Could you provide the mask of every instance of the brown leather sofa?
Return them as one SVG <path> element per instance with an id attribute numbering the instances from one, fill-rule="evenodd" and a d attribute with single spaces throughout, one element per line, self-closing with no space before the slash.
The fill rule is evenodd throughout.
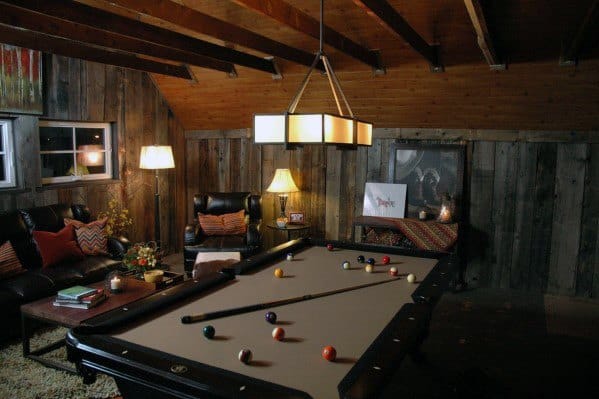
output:
<path id="1" fill-rule="evenodd" d="M 119 267 L 127 245 L 114 238 L 109 238 L 108 245 L 110 256 L 87 256 L 82 260 L 58 264 L 43 269 L 40 254 L 32 234 L 33 230 L 57 232 L 64 227 L 64 218 L 74 219 L 87 223 L 91 221 L 91 211 L 84 205 L 55 204 L 27 209 L 21 209 L 0 213 L 0 245 L 9 240 L 26 272 L 15 276 L 0 280 L 0 304 L 3 326 L 0 330 L 0 341 L 20 334 L 20 305 L 55 294 L 59 290 L 74 285 L 84 285 L 102 280 L 109 271 Z"/>

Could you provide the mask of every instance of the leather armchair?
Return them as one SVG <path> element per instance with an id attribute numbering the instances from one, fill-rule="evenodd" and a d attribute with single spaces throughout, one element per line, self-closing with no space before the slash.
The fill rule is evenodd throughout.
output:
<path id="1" fill-rule="evenodd" d="M 199 252 L 240 252 L 242 258 L 250 256 L 262 250 L 262 236 L 260 229 L 262 215 L 261 208 L 261 195 L 252 195 L 248 192 L 211 192 L 195 194 L 193 199 L 194 203 L 194 222 L 185 226 L 184 239 L 184 268 L 187 273 L 192 273 L 196 257 Z M 238 212 L 244 209 L 248 225 L 246 235 L 205 235 L 197 219 L 198 213 L 216 215 Z"/>

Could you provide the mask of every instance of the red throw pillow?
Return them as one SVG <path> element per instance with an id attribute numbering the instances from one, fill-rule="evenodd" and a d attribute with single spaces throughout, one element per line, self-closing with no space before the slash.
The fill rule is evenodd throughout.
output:
<path id="1" fill-rule="evenodd" d="M 75 228 L 75 234 L 77 242 L 83 253 L 87 255 L 104 255 L 108 253 L 108 249 L 107 245 L 108 241 L 105 231 L 105 227 L 107 222 L 107 218 L 100 219 L 87 224 L 73 219 L 65 219 L 64 220 L 65 225 L 73 225 Z"/>
<path id="2" fill-rule="evenodd" d="M 205 235 L 223 235 L 244 234 L 247 227 L 245 221 L 245 212 L 243 209 L 238 212 L 220 215 L 211 215 L 199 213 L 198 214 L 199 223 Z"/>
<path id="3" fill-rule="evenodd" d="M 32 235 L 38 246 L 41 255 L 44 268 L 68 260 L 79 260 L 85 257 L 79 248 L 75 240 L 74 225 L 66 225 L 63 229 L 56 233 L 34 230 Z"/>
<path id="4" fill-rule="evenodd" d="M 0 246 L 0 280 L 18 275 L 26 271 L 23 267 L 18 258 L 13 248 L 11 243 L 7 241 Z"/>

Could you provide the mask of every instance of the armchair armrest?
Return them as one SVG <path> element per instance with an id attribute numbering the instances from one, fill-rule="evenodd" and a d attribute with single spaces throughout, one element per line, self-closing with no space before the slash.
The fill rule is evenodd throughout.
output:
<path id="1" fill-rule="evenodd" d="M 122 259 L 127 251 L 131 244 L 127 238 L 120 236 L 122 237 L 108 237 L 108 243 L 107 241 L 108 250 L 109 254 L 115 259 Z"/>
<path id="2" fill-rule="evenodd" d="M 260 247 L 262 244 L 262 234 L 260 231 L 260 221 L 254 221 L 249 223 L 247 227 L 246 237 L 247 245 L 249 246 Z"/>
<path id="3" fill-rule="evenodd" d="M 198 236 L 201 230 L 199 224 L 195 223 L 193 224 L 188 224 L 185 226 L 184 233 L 184 245 L 194 245 L 197 241 Z"/>

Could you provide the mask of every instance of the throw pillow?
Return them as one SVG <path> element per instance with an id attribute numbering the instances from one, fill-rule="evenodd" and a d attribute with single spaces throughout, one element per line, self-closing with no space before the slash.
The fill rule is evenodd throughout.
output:
<path id="1" fill-rule="evenodd" d="M 0 246 L 0 280 L 15 276 L 22 273 L 27 270 L 23 267 L 18 258 L 11 243 L 7 241 Z"/>
<path id="2" fill-rule="evenodd" d="M 205 235 L 224 235 L 243 234 L 246 232 L 245 213 L 243 209 L 238 212 L 220 215 L 211 215 L 199 213 L 198 214 L 199 223 Z"/>
<path id="3" fill-rule="evenodd" d="M 33 236 L 38 246 L 42 259 L 43 267 L 48 267 L 54 265 L 63 261 L 83 259 L 85 256 L 79 248 L 75 240 L 74 225 L 66 225 L 63 229 L 56 233 L 36 230 L 33 231 Z"/>
<path id="4" fill-rule="evenodd" d="M 64 219 L 65 225 L 73 225 L 75 228 L 75 232 L 77 243 L 85 255 L 104 255 L 108 254 L 108 249 L 107 245 L 108 241 L 105 231 L 105 227 L 107 222 L 107 217 L 87 224 L 73 219 Z"/>

